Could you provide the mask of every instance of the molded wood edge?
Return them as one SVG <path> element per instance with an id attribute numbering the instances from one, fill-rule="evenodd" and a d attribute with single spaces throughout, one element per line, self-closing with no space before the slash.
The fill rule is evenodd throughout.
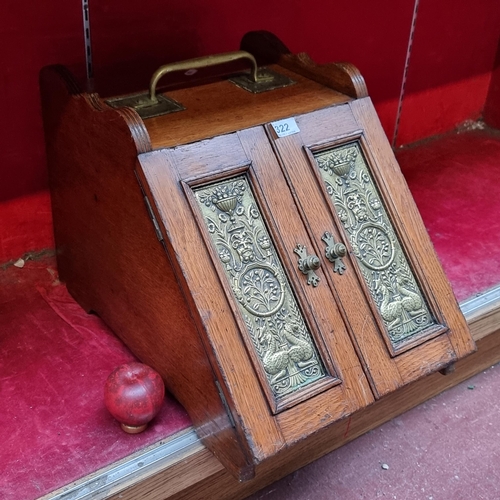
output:
<path id="1" fill-rule="evenodd" d="M 240 48 L 253 54 L 260 64 L 267 64 L 276 63 L 307 78 L 354 98 L 360 98 L 368 96 L 368 92 L 364 79 L 357 68 L 352 64 L 344 62 L 320 65 L 314 62 L 306 53 L 292 54 L 279 38 L 267 31 L 253 31 L 244 35 L 240 44 Z"/>
<path id="2" fill-rule="evenodd" d="M 110 113 L 121 117 L 125 122 L 129 129 L 137 150 L 137 154 L 148 152 L 152 150 L 152 147 L 148 132 L 142 120 L 135 110 L 129 107 L 125 107 L 120 109 L 116 109 L 110 106 L 95 93 L 85 93 L 82 88 L 69 70 L 65 67 L 61 65 L 52 65 L 43 68 L 40 72 L 40 86 L 42 97 L 42 105 L 44 109 L 51 110 L 51 116 L 60 116 L 60 113 L 54 113 L 56 101 L 60 103 L 57 109 L 61 112 L 69 99 L 85 99 L 90 108 L 98 112 Z M 44 121 L 47 134 L 48 117 L 49 113 L 44 112 Z"/>

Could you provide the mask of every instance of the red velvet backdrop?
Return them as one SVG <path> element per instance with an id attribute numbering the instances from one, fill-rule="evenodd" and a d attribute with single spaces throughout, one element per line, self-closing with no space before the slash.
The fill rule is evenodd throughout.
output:
<path id="1" fill-rule="evenodd" d="M 487 95 L 500 32 L 500 2 L 496 0 L 420 0 L 413 46 L 411 56 L 398 136 L 397 145 L 407 144 L 428 136 L 444 132 L 454 128 L 458 124 L 468 119 L 476 120 L 481 116 Z"/>
<path id="2" fill-rule="evenodd" d="M 486 122 L 491 126 L 500 129 L 500 40 L 499 40 L 494 69 L 493 69 L 489 91 L 484 111 L 484 117 Z"/>
<path id="3" fill-rule="evenodd" d="M 0 123 L 0 201 L 36 191 L 46 187 L 46 172 L 41 113 L 38 86 L 38 72 L 42 66 L 61 62 L 84 67 L 84 47 L 82 41 L 82 16 L 78 0 L 53 0 L 49 2 L 32 2 L 28 4 L 14 0 L 1 0 L 0 6 L 0 108 L 3 114 Z"/>
<path id="4" fill-rule="evenodd" d="M 249 30 L 266 29 L 274 32 L 294 51 L 306 51 L 319 62 L 347 60 L 357 65 L 363 73 L 387 134 L 392 141 L 414 4 L 414 0 L 387 0 L 383 3 L 366 0 L 355 2 L 333 2 L 329 0 L 255 0 L 251 2 L 235 2 L 231 0 L 149 1 L 111 0 L 100 2 L 89 0 L 96 76 L 106 78 L 106 72 L 126 69 L 141 78 L 161 63 L 211 53 L 236 49 L 242 34 Z M 460 122 L 480 115 L 484 105 L 500 29 L 500 7 L 497 0 L 420 0 L 406 95 L 397 143 L 402 144 L 448 130 Z M 35 192 L 46 187 L 46 173 L 37 79 L 38 70 L 44 65 L 60 62 L 84 71 L 84 51 L 81 0 L 55 0 L 30 4 L 30 8 L 13 0 L 4 0 L 0 5 L 0 65 L 2 69 L 0 103 L 3 114 L 0 129 L 2 144 L 0 151 L 0 201 Z"/>

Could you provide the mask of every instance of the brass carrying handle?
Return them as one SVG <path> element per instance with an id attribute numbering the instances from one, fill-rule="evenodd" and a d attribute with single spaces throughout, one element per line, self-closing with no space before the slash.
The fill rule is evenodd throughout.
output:
<path id="1" fill-rule="evenodd" d="M 235 51 L 226 53 L 218 54 L 176 62 L 164 65 L 157 69 L 152 76 L 149 86 L 149 98 L 152 104 L 156 104 L 158 101 L 156 94 L 156 88 L 160 79 L 167 74 L 172 72 L 193 70 L 227 63 L 242 59 L 246 59 L 250 61 L 252 68 L 250 76 L 253 82 L 257 82 L 257 63 L 255 59 L 249 52 L 243 51 Z"/>

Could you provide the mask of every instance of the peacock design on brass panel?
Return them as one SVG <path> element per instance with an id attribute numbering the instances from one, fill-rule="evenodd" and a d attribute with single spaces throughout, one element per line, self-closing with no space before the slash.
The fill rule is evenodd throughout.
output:
<path id="1" fill-rule="evenodd" d="M 360 148 L 359 143 L 354 142 L 314 154 L 328 193 L 336 209 L 339 218 L 345 230 L 365 281 L 383 320 L 393 345 L 397 345 L 437 323 L 430 312 L 394 230 Z"/>
<path id="2" fill-rule="evenodd" d="M 245 322 L 252 345 L 263 368 L 273 395 L 279 399 L 326 376 L 324 368 L 295 298 L 246 177 L 241 176 L 196 189 L 195 195 L 213 245 L 223 266 L 231 288 Z"/>

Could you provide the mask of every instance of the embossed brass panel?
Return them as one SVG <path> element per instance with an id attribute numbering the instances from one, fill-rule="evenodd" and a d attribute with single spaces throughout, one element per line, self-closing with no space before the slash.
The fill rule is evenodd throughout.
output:
<path id="1" fill-rule="evenodd" d="M 365 281 L 387 329 L 391 343 L 396 346 L 436 324 L 419 287 L 391 223 L 358 142 L 351 143 L 315 153 L 314 156 L 327 190 L 345 230 Z"/>
<path id="2" fill-rule="evenodd" d="M 306 325 L 252 192 L 246 176 L 241 176 L 195 189 L 194 193 L 209 233 L 247 328 L 249 336 L 274 397 L 278 400 L 326 376 L 325 369 Z"/>

